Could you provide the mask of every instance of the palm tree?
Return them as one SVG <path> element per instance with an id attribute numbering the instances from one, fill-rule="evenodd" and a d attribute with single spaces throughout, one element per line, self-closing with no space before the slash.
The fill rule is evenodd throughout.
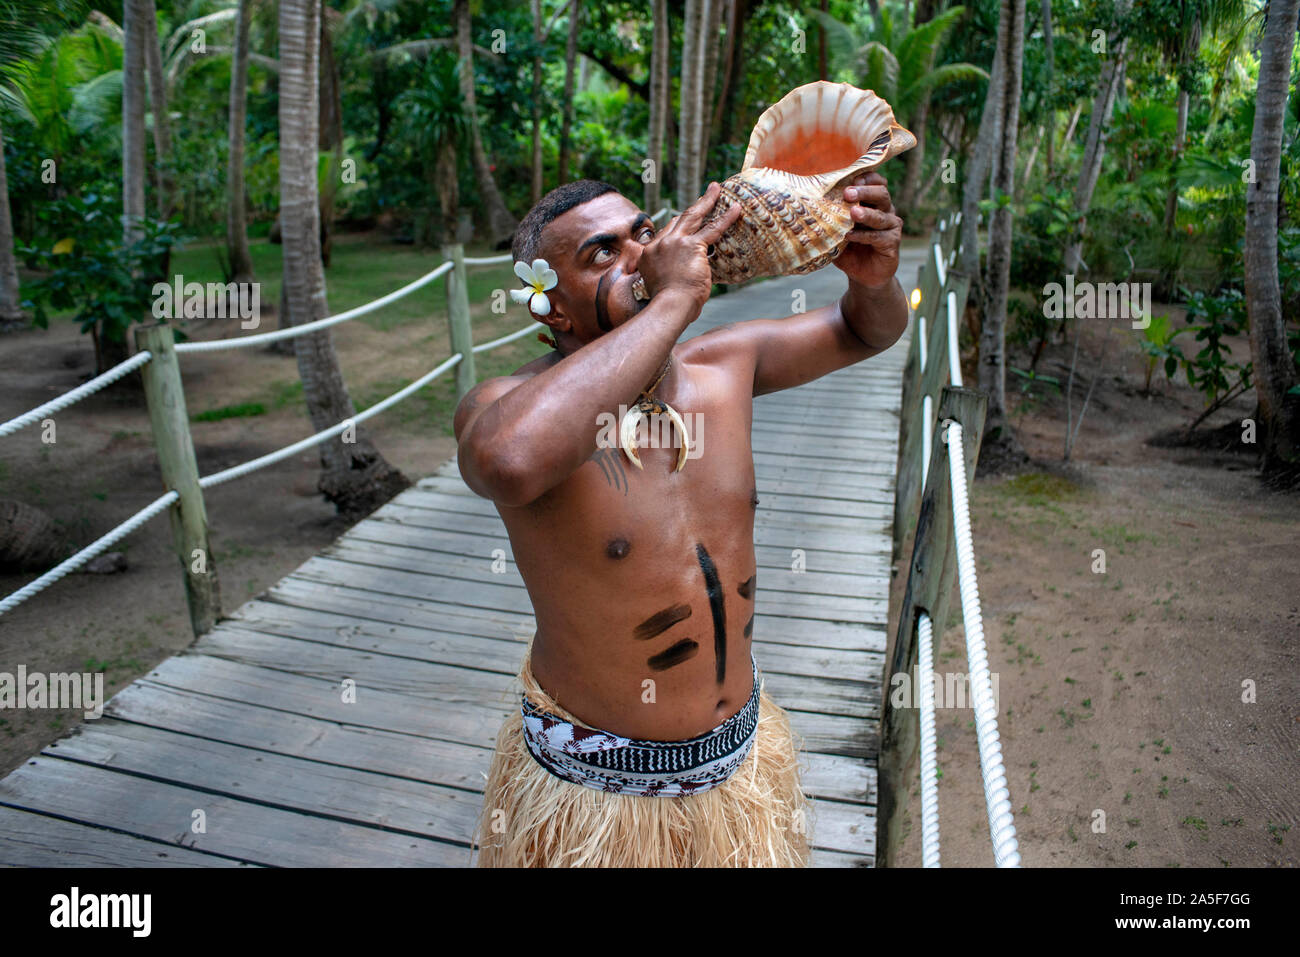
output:
<path id="1" fill-rule="evenodd" d="M 1294 42 L 1300 10 L 1300 0 L 1270 0 L 1260 50 L 1259 74 L 1250 156 L 1255 162 L 1255 181 L 1248 185 L 1244 248 L 1245 287 L 1253 368 L 1261 422 L 1263 467 L 1267 475 L 1285 475 L 1294 481 L 1300 470 L 1300 377 L 1288 345 L 1286 323 L 1282 312 L 1278 262 L 1278 203 L 1282 138 Z"/>
<path id="2" fill-rule="evenodd" d="M 1083 158 L 1075 191 L 1073 209 L 1078 221 L 1067 243 L 1064 259 L 1064 271 L 1068 274 L 1076 273 L 1082 261 L 1082 245 L 1086 222 L 1085 217 L 1100 175 L 1105 146 L 1105 137 L 1122 83 L 1128 49 L 1128 37 L 1116 27 L 1107 36 L 1107 51 L 1114 51 L 1102 68 L 1090 118 Z M 1131 6 L 1131 0 L 1116 0 L 1115 14 L 1118 20 L 1123 21 Z"/>
<path id="3" fill-rule="evenodd" d="M 910 10 L 882 5 L 878 15 L 861 27 L 854 27 L 817 10 L 809 11 L 826 30 L 832 59 L 837 71 L 850 71 L 858 86 L 873 90 L 889 102 L 899 122 L 913 131 L 919 143 L 905 158 L 905 176 L 895 204 L 904 214 L 916 203 L 925 150 L 925 136 L 931 92 L 959 82 L 988 78 L 987 72 L 968 62 L 934 66 L 955 26 L 965 14 L 965 7 L 954 6 L 926 22 L 913 27 Z"/>
<path id="4" fill-rule="evenodd" d="M 1178 88 L 1177 105 L 1177 128 L 1173 145 L 1174 167 L 1166 202 L 1164 229 L 1167 236 L 1174 230 L 1179 193 L 1177 175 L 1177 165 L 1186 146 L 1186 133 L 1191 90 L 1195 81 L 1193 67 L 1200 49 L 1203 30 L 1232 29 L 1235 24 L 1247 18 L 1249 11 L 1245 0 L 1166 0 L 1160 3 L 1145 3 L 1140 9 L 1145 19 L 1143 26 L 1155 37 L 1164 60 L 1176 70 Z"/>
<path id="5" fill-rule="evenodd" d="M 698 183 L 694 175 L 698 160 L 698 140 L 696 135 L 699 117 L 697 88 L 701 85 L 698 50 L 701 36 L 701 5 L 707 0 L 686 0 L 682 29 L 681 73 L 679 96 L 679 115 L 676 169 L 677 207 L 684 210 L 698 195 Z"/>
<path id="6" fill-rule="evenodd" d="M 1007 417 L 1005 381 L 1006 374 L 1005 328 L 1010 277 L 1012 228 L 1012 210 L 1009 202 L 999 202 L 995 207 L 989 230 L 987 298 L 979 339 L 979 388 L 989 395 L 981 459 L 986 448 L 994 455 L 1024 456 Z M 995 196 L 1009 197 L 1013 194 L 1016 148 L 1022 87 L 1024 39 L 1025 0 L 1001 0 L 998 47 L 1000 54 L 997 83 L 991 85 L 984 110 L 996 109 L 994 120 L 993 180 Z"/>
<path id="7" fill-rule="evenodd" d="M 157 29 L 157 14 L 154 0 L 143 0 L 142 26 L 144 30 L 143 38 L 155 151 L 154 162 L 157 192 L 158 219 L 168 220 L 175 209 L 174 183 L 171 168 L 171 144 L 170 121 L 167 108 L 167 91 L 162 64 L 161 51 Z"/>
<path id="8" fill-rule="evenodd" d="M 574 106 L 573 101 L 576 73 L 577 42 L 581 23 L 581 0 L 571 0 L 570 9 L 569 32 L 566 40 L 564 93 L 562 103 L 562 118 L 559 145 L 558 180 L 561 185 L 569 180 L 571 157 L 571 131 L 574 114 Z"/>
<path id="9" fill-rule="evenodd" d="M 456 38 L 461 71 L 460 80 L 462 97 L 470 122 L 472 160 L 481 203 L 486 216 L 490 239 L 494 245 L 500 246 L 509 240 L 518 224 L 505 205 L 493 176 L 481 136 L 476 104 L 470 0 L 454 0 L 453 9 L 456 31 Z"/>
<path id="10" fill-rule="evenodd" d="M 231 282 L 252 282 L 255 278 L 247 234 L 244 169 L 246 131 L 249 42 L 253 0 L 239 0 L 232 56 L 228 130 L 227 195 L 226 240 Z"/>
<path id="11" fill-rule="evenodd" d="M 666 0 L 652 0 L 653 32 L 650 87 L 651 92 L 647 158 L 652 162 L 652 178 L 645 183 L 644 209 L 653 213 L 660 208 L 664 165 L 663 160 L 665 134 L 668 115 L 671 109 L 668 65 L 670 56 L 671 34 Z"/>
<path id="12" fill-rule="evenodd" d="M 320 0 L 281 0 L 279 7 L 280 71 L 279 100 L 281 220 L 283 239 L 283 299 L 290 324 L 297 325 L 323 318 L 329 313 L 321 256 L 318 184 Z M 344 517 L 351 519 L 363 516 L 410 484 L 402 473 L 390 465 L 358 430 L 352 443 L 339 436 L 319 444 L 322 472 L 318 487 Z M 342 376 L 328 328 L 293 339 L 308 411 L 314 430 L 321 431 L 356 414 Z"/>
<path id="13" fill-rule="evenodd" d="M 144 20 L 148 14 L 148 0 L 124 0 L 122 98 L 123 212 L 124 242 L 130 244 L 138 235 L 138 221 L 145 216 L 145 105 L 145 33 Z"/>
<path id="14" fill-rule="evenodd" d="M 437 220 L 419 232 L 417 242 L 454 243 L 459 204 L 458 155 L 469 134 L 469 121 L 461 103 L 457 61 L 445 54 L 431 54 L 425 68 L 423 83 L 403 93 L 397 100 L 398 112 L 409 121 L 409 128 L 414 130 L 419 152 L 423 159 L 425 176 L 436 197 Z"/>

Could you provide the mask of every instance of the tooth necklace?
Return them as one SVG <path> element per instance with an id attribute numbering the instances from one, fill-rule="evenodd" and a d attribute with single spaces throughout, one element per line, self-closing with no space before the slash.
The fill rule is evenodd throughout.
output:
<path id="1" fill-rule="evenodd" d="M 641 393 L 635 405 L 630 408 L 622 420 L 619 438 L 621 447 L 633 464 L 639 469 L 644 468 L 637 454 L 636 436 L 640 422 L 647 415 L 667 415 L 671 423 L 682 437 L 674 472 L 681 471 L 687 459 L 689 440 L 684 423 L 679 414 L 665 402 L 655 397 L 653 393 L 668 371 L 672 363 L 671 352 L 664 370 L 650 387 Z"/>

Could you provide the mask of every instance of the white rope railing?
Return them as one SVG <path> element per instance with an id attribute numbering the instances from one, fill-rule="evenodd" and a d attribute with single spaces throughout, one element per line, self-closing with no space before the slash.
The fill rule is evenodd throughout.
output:
<path id="1" fill-rule="evenodd" d="M 997 707 L 992 691 L 973 550 L 965 467 L 962 428 L 958 422 L 952 420 L 946 430 L 949 453 L 955 541 L 957 546 L 958 574 L 977 739 L 990 833 L 997 867 L 1018 867 L 1021 863 L 997 727 Z"/>
<path id="2" fill-rule="evenodd" d="M 952 494 L 954 538 L 957 544 L 958 574 L 982 778 L 995 861 L 998 867 L 1017 867 L 1021 864 L 1003 764 L 982 623 L 969 514 L 969 502 L 961 426 L 954 421 L 948 423 L 943 437 L 948 446 L 949 471 Z M 917 652 L 920 677 L 919 734 L 922 817 L 922 854 L 924 867 L 939 867 L 939 838 L 933 656 L 933 621 L 924 610 L 917 615 Z M 954 387 L 962 387 L 956 293 L 948 289 L 946 297 L 946 331 L 950 381 Z M 933 408 L 930 394 L 922 399 L 922 488 L 926 482 L 932 450 Z M 920 374 L 924 373 L 929 358 L 926 316 L 920 315 L 918 319 Z M 932 243 L 932 254 L 939 290 L 945 291 L 947 270 L 939 243 Z M 940 229 L 955 228 L 961 219 L 957 215 L 949 226 L 945 220 Z"/>
<path id="3" fill-rule="evenodd" d="M 180 497 L 176 491 L 170 490 L 98 539 L 28 584 L 0 600 L 0 615 L 13 609 L 26 600 L 80 567 L 163 511 Z"/>
<path id="4" fill-rule="evenodd" d="M 149 351 L 141 351 L 85 383 L 28 412 L 0 425 L 0 438 L 15 433 L 25 427 L 40 421 L 46 417 L 64 409 L 115 382 L 130 372 L 148 363 L 153 358 Z"/>
<path id="5" fill-rule="evenodd" d="M 276 451 L 199 479 L 199 488 L 210 488 L 236 479 L 286 459 L 339 434 L 397 404 L 460 363 L 465 357 L 459 351 L 418 379 L 354 416 Z M 356 318 L 396 301 L 435 281 L 455 267 L 450 259 L 418 279 L 374 301 L 321 320 L 276 331 L 232 339 L 175 344 L 176 352 L 207 352 L 230 348 L 242 348 L 300 335 Z M 161 512 L 180 497 L 172 489 L 90 545 L 0 601 L 0 616 L 81 566 Z M 88 396 L 152 360 L 152 354 L 146 349 L 79 387 L 0 426 L 0 437 L 11 434 Z M 534 321 L 520 330 L 472 347 L 472 354 L 488 351 L 547 327 Z M 492 257 L 464 258 L 465 265 L 499 265 L 513 261 L 509 254 Z M 651 217 L 656 220 L 671 210 L 665 207 Z"/>
<path id="6" fill-rule="evenodd" d="M 939 867 L 938 791 L 934 689 L 933 676 L 933 648 L 932 623 L 928 614 L 922 613 L 918 619 L 918 668 L 922 679 L 920 683 L 920 769 L 922 820 L 922 867 Z"/>
<path id="7" fill-rule="evenodd" d="M 433 282 L 451 270 L 454 265 L 451 261 L 445 261 L 430 272 L 408 284 L 378 299 L 335 315 L 311 322 L 274 331 L 247 336 L 198 342 L 178 343 L 175 347 L 176 353 L 209 352 L 230 349 L 251 347 L 298 336 L 317 331 L 362 316 L 399 300 Z"/>
<path id="8" fill-rule="evenodd" d="M 412 383 L 363 411 L 304 439 L 258 458 L 199 479 L 200 488 L 209 488 L 235 479 L 285 459 L 343 432 L 349 428 L 374 416 L 399 402 L 459 363 L 463 358 L 462 353 L 457 353 Z"/>

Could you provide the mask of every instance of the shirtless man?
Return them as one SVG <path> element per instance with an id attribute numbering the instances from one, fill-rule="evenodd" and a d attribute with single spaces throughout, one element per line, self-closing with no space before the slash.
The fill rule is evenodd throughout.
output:
<path id="1" fill-rule="evenodd" d="M 705 227 L 719 194 L 718 184 L 661 230 L 632 202 L 607 185 L 583 180 L 551 192 L 521 222 L 513 250 L 516 261 L 546 260 L 559 279 L 534 318 L 550 327 L 556 350 L 506 376 L 481 382 L 464 397 L 454 417 L 460 472 L 471 489 L 494 502 L 507 529 L 538 625 L 520 679 L 546 706 L 549 733 L 604 732 L 593 739 L 646 745 L 699 739 L 737 720 L 758 695 L 751 660 L 756 572 L 754 517 L 758 499 L 751 443 L 752 397 L 794 387 L 875 355 L 895 342 L 907 324 L 907 301 L 895 277 L 902 226 L 882 177 L 870 172 L 844 191 L 856 226 L 836 264 L 850 280 L 841 300 L 799 315 L 734 323 L 677 344 L 711 294 L 708 248 L 740 214 L 737 206 Z M 503 727 L 484 810 L 513 818 L 492 829 L 515 851 L 496 863 L 606 863 L 699 863 L 644 854 L 616 857 L 579 846 L 582 823 L 567 819 L 564 839 L 542 832 L 570 810 L 557 796 L 587 786 L 612 802 L 703 802 L 717 782 L 675 790 L 667 778 L 625 793 L 610 779 L 587 780 L 570 765 L 545 763 L 543 725 L 535 722 L 526 753 L 519 750 L 520 715 Z M 619 447 L 600 441 L 608 423 L 654 384 L 653 395 L 683 415 L 698 444 L 679 472 L 677 447 L 640 447 L 640 470 Z M 504 760 L 508 747 L 537 760 Z M 763 714 L 783 714 L 763 697 Z M 794 752 L 786 729 L 783 761 Z M 663 852 L 682 854 L 683 837 Z M 754 861 L 748 848 L 730 861 Z"/>

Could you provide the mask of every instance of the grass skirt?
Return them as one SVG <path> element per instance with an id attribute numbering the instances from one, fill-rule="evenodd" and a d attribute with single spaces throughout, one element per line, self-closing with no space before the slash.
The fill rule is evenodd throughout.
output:
<path id="1" fill-rule="evenodd" d="M 475 839 L 480 867 L 712 867 L 807 866 L 811 822 L 809 806 L 801 789 L 797 749 L 786 713 L 760 690 L 760 711 L 754 744 L 745 760 L 725 783 L 702 793 L 673 797 L 655 797 L 607 793 L 560 779 L 541 767 L 526 748 L 519 707 L 514 707 L 499 732 Z M 519 678 L 525 692 L 540 707 L 575 724 L 589 728 L 557 704 L 534 680 L 526 653 Z"/>

